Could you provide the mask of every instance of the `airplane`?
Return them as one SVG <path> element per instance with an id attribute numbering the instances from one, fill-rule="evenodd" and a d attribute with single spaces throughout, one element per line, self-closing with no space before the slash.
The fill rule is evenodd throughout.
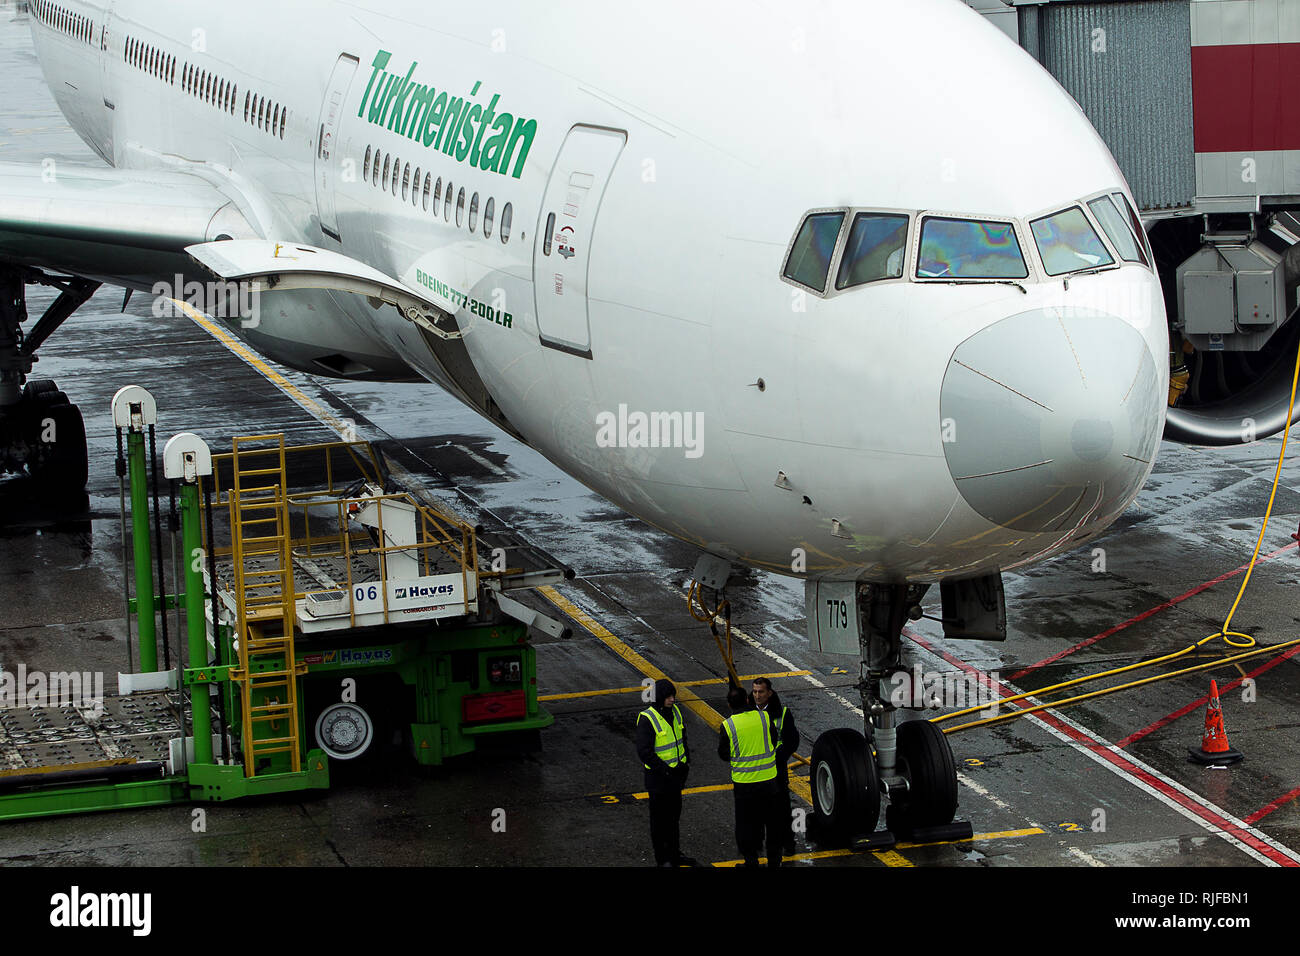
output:
<path id="1" fill-rule="evenodd" d="M 190 297 L 266 357 L 317 376 L 435 383 L 613 503 L 703 552 L 695 577 L 721 591 L 733 564 L 803 578 L 817 648 L 861 655 L 864 728 L 828 730 L 813 746 L 814 819 L 828 842 L 876 829 L 883 794 L 904 826 L 946 826 L 956 814 L 956 772 L 949 744 L 928 720 L 901 721 L 883 686 L 901 667 L 901 629 L 937 583 L 949 637 L 992 639 L 1006 636 L 1001 572 L 1053 556 L 1100 536 L 1134 498 L 1152 470 L 1169 394 L 1169 328 L 1153 255 L 1124 176 L 1078 106 L 1036 62 L 959 0 L 659 5 L 636 13 L 582 0 L 544 7 L 518 0 L 476 5 L 409 0 L 226 1 L 29 0 L 34 48 L 62 113 L 106 166 L 0 165 L 0 443 L 9 468 L 85 485 L 85 438 L 77 408 L 52 382 L 30 379 L 36 350 L 102 283 L 150 293 L 159 304 Z M 39 282 L 60 288 L 60 298 L 25 335 L 25 287 Z M 62 439 L 41 443 L 39 423 L 54 418 Z"/>

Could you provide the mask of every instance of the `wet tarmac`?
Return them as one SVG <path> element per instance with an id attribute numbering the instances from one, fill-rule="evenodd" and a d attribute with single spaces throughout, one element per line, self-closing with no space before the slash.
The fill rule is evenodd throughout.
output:
<path id="1" fill-rule="evenodd" d="M 90 451 L 89 494 L 73 502 L 46 501 L 24 478 L 0 479 L 0 667 L 114 673 L 127 668 L 111 395 L 126 383 L 146 386 L 159 401 L 159 437 L 192 430 L 221 448 L 235 435 L 283 431 L 291 442 L 331 440 L 340 422 L 380 445 L 421 493 L 484 528 L 487 540 L 527 544 L 538 557 L 578 572 L 553 601 L 535 593 L 527 600 L 573 626 L 570 640 L 537 639 L 539 690 L 556 719 L 538 752 L 478 753 L 423 776 L 401 765 L 338 784 L 326 794 L 207 807 L 205 832 L 194 832 L 189 806 L 0 824 L 0 867 L 31 865 L 650 865 L 648 812 L 632 738 L 642 679 L 661 672 L 700 696 L 686 717 L 693 765 L 681 826 L 684 849 L 705 864 L 735 862 L 732 798 L 708 716 L 725 708 L 725 671 L 708 630 L 687 616 L 685 586 L 696 552 L 618 510 L 430 385 L 372 385 L 322 380 L 278 368 L 273 381 L 190 319 L 156 318 L 142 295 L 122 311 L 122 293 L 105 289 L 44 346 L 37 375 L 55 379 L 85 414 Z M 1300 695 L 1299 646 L 949 737 L 960 770 L 959 817 L 973 824 L 974 840 L 873 852 L 825 851 L 800 837 L 794 865 L 807 867 L 1252 866 L 1300 864 Z M 1096 545 L 1005 577 L 1010 634 L 1005 643 L 945 642 L 933 620 L 909 628 L 908 657 L 925 668 L 1014 694 L 1169 653 L 1218 630 L 1230 608 L 1264 514 L 1280 440 L 1225 451 L 1164 445 L 1154 474 L 1135 504 Z M 798 721 L 805 758 L 820 732 L 860 724 L 856 661 L 809 652 L 800 582 L 748 571 L 729 590 L 737 632 L 736 667 L 742 675 L 769 674 Z M 24 92 L 0 103 L 0 160 L 95 162 L 52 106 L 22 24 L 0 3 L 0 73 Z M 1232 625 L 1267 646 L 1300 637 L 1300 557 L 1290 536 L 1300 515 L 1300 463 L 1285 465 L 1264 555 Z M 1247 759 L 1229 770 L 1189 764 L 1187 748 L 1199 746 L 1209 678 L 1218 679 L 1230 741 Z M 1218 641 L 1159 672 L 1224 657 L 1228 650 Z M 33 288 L 28 307 L 36 315 L 52 297 Z M 805 768 L 796 771 L 795 793 L 807 796 Z"/>

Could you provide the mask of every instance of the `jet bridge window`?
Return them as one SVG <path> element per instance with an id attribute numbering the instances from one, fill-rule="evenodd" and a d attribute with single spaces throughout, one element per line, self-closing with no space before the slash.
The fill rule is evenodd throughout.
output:
<path id="1" fill-rule="evenodd" d="M 1028 270 L 1013 225 L 1007 222 L 982 221 L 928 216 L 922 226 L 917 272 L 918 278 L 979 279 L 1022 279 L 1028 277 Z"/>
<path id="2" fill-rule="evenodd" d="M 1148 264 L 1144 253 L 1124 216 L 1108 196 L 1103 196 L 1088 202 L 1089 207 L 1121 257 L 1126 261 Z"/>
<path id="3" fill-rule="evenodd" d="M 825 292 L 830 265 L 845 216 L 844 212 L 811 213 L 804 221 L 789 253 L 783 274 L 786 278 L 821 293 Z"/>
<path id="4" fill-rule="evenodd" d="M 835 287 L 840 290 L 881 279 L 902 277 L 909 220 L 909 216 L 877 213 L 858 213 L 854 218 L 838 272 Z"/>
<path id="5" fill-rule="evenodd" d="M 1076 206 L 1031 222 L 1031 229 L 1047 274 L 1053 276 L 1115 264 L 1114 260 L 1080 208 Z"/>

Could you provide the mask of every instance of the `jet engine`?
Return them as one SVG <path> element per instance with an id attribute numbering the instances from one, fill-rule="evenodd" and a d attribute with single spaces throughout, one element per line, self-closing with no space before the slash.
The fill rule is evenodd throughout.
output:
<path id="1" fill-rule="evenodd" d="M 1300 266 L 1300 222 L 1290 212 L 1266 216 L 1209 216 L 1161 221 L 1149 230 L 1170 318 L 1171 362 L 1171 406 L 1167 415 L 1164 438 L 1186 444 L 1213 445 L 1242 444 L 1275 434 L 1285 427 L 1296 354 L 1300 344 L 1300 320 L 1296 316 Z"/>

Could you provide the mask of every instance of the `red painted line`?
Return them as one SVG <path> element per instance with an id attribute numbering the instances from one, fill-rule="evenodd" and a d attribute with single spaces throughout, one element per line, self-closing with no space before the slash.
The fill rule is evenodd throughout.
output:
<path id="1" fill-rule="evenodd" d="M 1300 43 L 1275 43 L 1208 46 L 1193 46 L 1191 50 L 1194 144 L 1195 152 L 1248 152 L 1258 150 L 1300 150 L 1300 102 L 1291 89 L 1295 77 L 1300 71 Z"/>
<path id="2" fill-rule="evenodd" d="M 1139 766 L 1109 745 L 1074 727 L 1044 709 L 1029 715 L 1051 726 L 1097 755 L 1130 779 L 1158 792 L 1169 800 L 1175 802 L 1209 825 L 1230 835 L 1235 839 L 1280 866 L 1296 867 L 1300 864 L 1292 857 L 1263 841 L 1247 830 L 1226 819 L 1209 806 L 1195 800 Z M 1006 697 L 1019 693 L 1015 688 L 1003 684 L 968 663 L 934 647 L 925 638 L 904 627 L 903 633 L 917 645 L 968 673 L 974 675 L 986 686 Z"/>
<path id="3" fill-rule="evenodd" d="M 1115 746 L 1121 749 L 1184 716 L 1208 704 L 1209 698 L 1208 693 L 1184 707 L 1172 712 L 1146 727 L 1118 741 Z M 1300 644 L 1285 651 L 1256 669 L 1219 688 L 1221 696 L 1241 685 L 1242 681 L 1247 678 L 1252 678 L 1272 668 L 1300 652 Z"/>
<path id="4" fill-rule="evenodd" d="M 1300 788 L 1296 788 L 1288 793 L 1281 796 L 1253 813 L 1249 816 L 1244 818 L 1244 822 L 1253 825 L 1259 820 L 1281 807 L 1283 805 L 1295 799 L 1300 796 Z"/>
<path id="5" fill-rule="evenodd" d="M 1030 665 L 1011 675 L 1008 679 L 1014 681 L 1018 680 L 1035 670 L 1056 662 L 1078 651 L 1171 607 L 1224 581 L 1241 574 L 1250 566 L 1248 562 L 1237 568 L 1205 582 L 1178 596 L 1153 607 L 1127 620 L 1045 659 Z M 1297 547 L 1298 542 L 1294 542 L 1267 554 L 1261 555 L 1256 564 L 1269 560 L 1289 550 Z"/>

